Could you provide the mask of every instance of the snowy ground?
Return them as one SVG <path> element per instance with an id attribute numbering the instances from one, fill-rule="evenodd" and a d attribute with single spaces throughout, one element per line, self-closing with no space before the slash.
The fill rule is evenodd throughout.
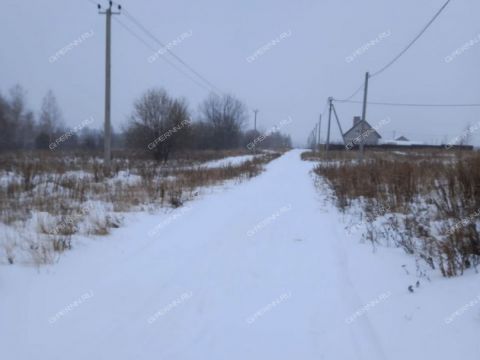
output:
<path id="1" fill-rule="evenodd" d="M 315 188 L 310 173 L 314 163 L 300 161 L 300 151 L 292 151 L 266 165 L 267 171 L 249 181 L 206 196 L 168 214 L 135 214 L 128 218 L 126 226 L 114 230 L 111 236 L 87 241 L 64 256 L 59 264 L 38 270 L 19 266 L 0 267 L 0 346 L 2 358 L 11 360 L 36 359 L 169 359 L 213 360 L 258 359 L 330 359 L 335 360 L 374 359 L 449 359 L 478 360 L 480 356 L 480 275 L 469 273 L 456 279 L 444 279 L 434 273 L 430 274 L 431 282 L 421 278 L 418 288 L 415 261 L 398 249 L 380 248 L 374 254 L 369 246 L 346 234 L 341 216 Z M 414 284 L 413 294 L 406 289 Z"/>
<path id="2" fill-rule="evenodd" d="M 239 156 L 232 156 L 217 160 L 209 161 L 200 165 L 200 166 L 210 168 L 215 168 L 229 166 L 238 166 L 247 161 L 255 159 L 255 155 L 241 155 Z"/>

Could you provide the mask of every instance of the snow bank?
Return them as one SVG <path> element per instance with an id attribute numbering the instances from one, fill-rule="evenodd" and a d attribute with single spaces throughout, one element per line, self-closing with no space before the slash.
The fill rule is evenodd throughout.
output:
<path id="1" fill-rule="evenodd" d="M 247 161 L 253 160 L 257 155 L 242 155 L 240 156 L 235 156 L 227 157 L 222 159 L 211 161 L 201 164 L 202 167 L 213 168 L 223 167 L 230 166 L 238 166 L 242 164 Z"/>

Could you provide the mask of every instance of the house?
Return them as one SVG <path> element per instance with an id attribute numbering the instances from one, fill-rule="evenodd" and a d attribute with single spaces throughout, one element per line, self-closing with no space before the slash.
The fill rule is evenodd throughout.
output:
<path id="1" fill-rule="evenodd" d="M 395 139 L 397 141 L 409 141 L 409 139 L 403 136 L 401 136 Z"/>
<path id="2" fill-rule="evenodd" d="M 366 121 L 361 120 L 360 116 L 355 116 L 353 119 L 353 124 L 352 128 L 347 131 L 343 134 L 344 140 L 347 148 L 352 148 L 357 145 L 363 143 L 367 145 L 378 145 L 379 141 L 381 138 L 380 134 Z"/>

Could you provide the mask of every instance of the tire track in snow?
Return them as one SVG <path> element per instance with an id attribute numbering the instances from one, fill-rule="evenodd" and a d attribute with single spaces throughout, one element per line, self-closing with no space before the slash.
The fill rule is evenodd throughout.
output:
<path id="1" fill-rule="evenodd" d="M 339 234 L 335 226 L 331 226 L 332 232 L 336 234 L 334 241 L 330 241 L 334 253 L 338 262 L 337 271 L 337 275 L 339 279 L 339 285 L 342 296 L 350 314 L 356 311 L 360 308 L 365 305 L 355 288 L 350 278 L 348 271 L 348 258 L 345 249 L 344 234 Z M 375 358 L 379 360 L 387 360 L 382 344 L 372 325 L 367 312 L 351 324 L 347 324 L 358 352 L 359 359 L 364 360 L 372 360 L 372 353 L 360 345 L 357 339 L 367 339 L 371 349 L 374 350 Z M 335 224 L 336 219 L 332 219 L 331 224 Z M 363 340 L 361 343 L 364 344 Z"/>

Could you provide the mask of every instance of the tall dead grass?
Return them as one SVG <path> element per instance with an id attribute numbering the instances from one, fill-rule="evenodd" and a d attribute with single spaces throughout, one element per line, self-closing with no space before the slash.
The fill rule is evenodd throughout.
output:
<path id="1" fill-rule="evenodd" d="M 438 267 L 444 276 L 448 277 L 460 275 L 467 269 L 473 267 L 477 269 L 480 262 L 480 238 L 476 224 L 479 220 L 480 210 L 480 154 L 476 152 L 457 154 L 452 151 L 440 151 L 434 155 L 427 153 L 404 154 L 400 156 L 386 152 L 369 154 L 364 162 L 346 159 L 335 162 L 323 162 L 315 168 L 315 172 L 324 178 L 334 191 L 336 202 L 340 209 L 345 210 L 354 204 L 361 203 L 367 219 L 370 219 L 366 237 L 373 242 L 384 240 L 389 236 L 408 253 L 415 254 L 433 268 Z M 378 231 L 372 224 L 377 217 L 374 210 L 379 208 L 388 208 L 395 216 L 389 218 L 389 227 L 396 235 Z"/>
<path id="2" fill-rule="evenodd" d="M 233 152 L 206 152 L 201 154 L 186 154 L 164 165 L 137 156 L 123 157 L 118 154 L 112 161 L 112 173 L 105 175 L 100 159 L 89 154 L 71 154 L 63 157 L 46 153 L 11 153 L 0 157 L 0 226 L 4 225 L 20 229 L 35 216 L 37 234 L 30 236 L 28 250 L 36 253 L 33 257 L 34 263 L 51 262 L 57 258 L 48 252 L 60 253 L 72 247 L 71 237 L 80 232 L 88 221 L 88 227 L 82 231 L 87 234 L 107 235 L 110 229 L 121 226 L 121 217 L 115 214 L 135 210 L 150 210 L 161 207 L 179 207 L 197 195 L 200 188 L 220 184 L 225 181 L 235 179 L 240 181 L 258 175 L 266 163 L 281 155 L 280 153 L 266 153 L 239 165 L 210 168 L 201 165 L 202 161 L 215 160 L 227 156 L 240 155 Z M 20 242 L 25 245 L 27 239 L 11 239 L 3 245 L 3 252 L 8 263 L 14 263 L 13 248 Z M 92 208 L 92 204 L 104 204 L 101 209 Z"/>

